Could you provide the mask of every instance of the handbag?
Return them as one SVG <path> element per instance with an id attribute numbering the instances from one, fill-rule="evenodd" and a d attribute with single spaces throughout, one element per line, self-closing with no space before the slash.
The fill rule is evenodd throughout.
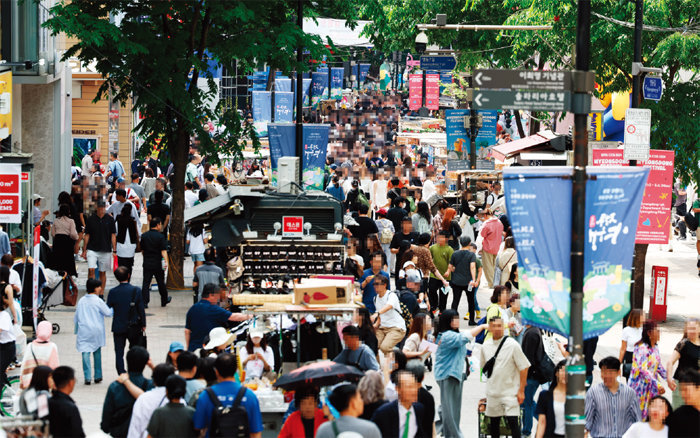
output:
<path id="1" fill-rule="evenodd" d="M 135 301 L 137 288 L 133 287 L 128 316 L 127 335 L 130 345 L 130 347 L 137 345 L 147 348 L 147 341 L 146 337 L 143 333 L 143 327 L 140 316 L 137 313 L 136 305 Z"/>
<path id="2" fill-rule="evenodd" d="M 492 374 L 496 359 L 502 347 L 508 336 L 504 336 L 499 345 L 493 357 L 492 357 L 483 365 L 482 370 L 483 374 L 490 378 Z"/>
<path id="3" fill-rule="evenodd" d="M 699 225 L 698 220 L 692 213 L 688 212 L 684 217 L 686 224 L 687 228 L 692 231 L 696 231 Z"/>

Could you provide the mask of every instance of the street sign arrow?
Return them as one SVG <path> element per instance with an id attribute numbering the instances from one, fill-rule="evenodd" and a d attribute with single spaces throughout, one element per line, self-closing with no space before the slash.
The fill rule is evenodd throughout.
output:
<path id="1" fill-rule="evenodd" d="M 566 111 L 570 110 L 571 102 L 571 93 L 567 91 L 512 91 L 490 90 L 480 90 L 474 92 L 473 104 L 475 109 L 498 109 L 503 110 L 507 109 L 520 110 L 549 111 Z"/>
<path id="2" fill-rule="evenodd" d="M 474 76 L 477 87 L 496 89 L 527 90 L 570 90 L 572 85 L 571 71 L 540 71 L 518 70 L 500 70 L 488 69 L 486 70 L 476 70 Z"/>
<path id="3" fill-rule="evenodd" d="M 448 56 L 421 56 L 420 61 L 420 68 L 424 70 L 453 70 L 456 66 L 456 59 L 452 55 Z"/>

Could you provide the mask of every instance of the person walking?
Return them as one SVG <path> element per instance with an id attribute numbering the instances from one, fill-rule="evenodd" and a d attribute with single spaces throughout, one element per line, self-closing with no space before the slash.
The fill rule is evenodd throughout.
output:
<path id="1" fill-rule="evenodd" d="M 396 345 L 403 340 L 406 333 L 406 324 L 401 314 L 401 309 L 399 299 L 397 293 L 390 293 L 388 289 L 389 285 L 389 277 L 380 274 L 375 277 L 373 281 L 375 290 L 377 294 L 374 299 L 375 312 L 372 317 L 375 326 L 379 349 L 386 355 L 393 350 Z"/>
<path id="2" fill-rule="evenodd" d="M 148 435 L 153 438 L 195 438 L 197 435 L 194 429 L 193 417 L 195 409 L 182 403 L 186 390 L 186 383 L 185 379 L 178 375 L 170 375 L 165 382 L 165 391 L 167 400 L 167 404 L 157 408 L 150 418 L 146 431 Z"/>
<path id="3" fill-rule="evenodd" d="M 669 435 L 669 430 L 665 423 L 667 418 L 671 414 L 673 410 L 669 401 L 664 396 L 654 396 L 649 403 L 648 415 L 644 421 L 634 423 L 621 438 L 667 438 Z"/>
<path id="4" fill-rule="evenodd" d="M 359 280 L 362 291 L 362 301 L 365 306 L 370 312 L 372 314 L 374 314 L 376 310 L 374 299 L 377 294 L 375 286 L 375 282 L 379 275 L 388 278 L 389 274 L 382 270 L 383 259 L 381 253 L 378 252 L 371 255 L 370 262 L 370 268 L 365 270 L 363 275 Z"/>
<path id="5" fill-rule="evenodd" d="M 173 298 L 168 296 L 168 292 L 165 283 L 165 272 L 168 266 L 167 241 L 165 237 L 162 233 L 162 224 L 160 218 L 154 218 L 150 220 L 150 230 L 142 234 L 141 239 L 141 247 L 143 255 L 143 281 L 141 291 L 143 295 L 143 303 L 147 309 L 150 299 L 150 288 L 152 280 L 155 276 L 161 300 L 161 307 L 165 307 Z"/>
<path id="6" fill-rule="evenodd" d="M 627 326 L 623 328 L 621 345 L 619 355 L 619 359 L 622 364 L 623 377 L 629 380 L 632 367 L 634 349 L 637 343 L 641 340 L 642 334 L 642 326 L 644 322 L 644 315 L 642 309 L 632 309 L 627 319 Z"/>
<path id="7" fill-rule="evenodd" d="M 667 422 L 669 429 L 669 437 L 688 437 L 688 438 L 700 436 L 700 372 L 692 369 L 686 369 L 679 377 L 679 382 L 684 402 L 684 405 L 674 410 Z"/>
<path id="8" fill-rule="evenodd" d="M 656 395 L 663 395 L 665 390 L 661 383 L 667 378 L 666 370 L 662 363 L 658 347 L 659 335 L 659 330 L 656 323 L 652 320 L 644 322 L 642 333 L 642 338 L 636 345 L 634 351 L 632 369 L 630 376 L 629 385 L 636 393 L 639 399 L 642 418 L 646 418 L 648 405 L 649 401 Z"/>
<path id="9" fill-rule="evenodd" d="M 167 230 L 171 217 L 171 209 L 165 204 L 164 191 L 162 190 L 155 190 L 153 202 L 150 202 L 147 211 L 147 219 L 150 224 L 153 219 L 159 219 L 161 224 L 160 232 L 165 236 L 167 236 Z M 153 229 L 152 225 L 150 228 Z"/>
<path id="10" fill-rule="evenodd" d="M 112 270 L 111 255 L 116 255 L 116 227 L 114 218 L 110 215 L 106 214 L 106 210 L 104 202 L 97 202 L 96 212 L 87 219 L 84 237 L 84 244 L 82 257 L 87 259 L 88 267 L 88 278 L 94 278 L 95 274 L 95 269 L 99 269 L 99 275 L 103 291 L 106 285 L 106 276 L 107 272 Z"/>
<path id="11" fill-rule="evenodd" d="M 431 222 L 432 224 L 432 217 L 430 212 L 430 208 L 426 202 L 420 201 L 417 205 L 417 209 L 415 214 L 411 217 L 413 226 L 413 230 L 420 234 L 427 233 L 431 233 L 432 229 Z"/>
<path id="12" fill-rule="evenodd" d="M 491 317 L 499 317 L 503 321 L 505 329 L 505 335 L 510 336 L 510 328 L 516 323 L 510 320 L 507 310 L 510 299 L 510 295 L 507 289 L 503 286 L 498 286 L 494 287 L 493 292 L 490 299 L 491 303 L 486 310 L 486 321 L 490 321 Z M 490 339 L 492 335 L 489 330 L 486 336 L 486 339 Z"/>
<path id="13" fill-rule="evenodd" d="M 397 400 L 386 403 L 375 411 L 372 420 L 379 428 L 383 437 L 394 437 L 411 438 L 432 436 L 432 430 L 428 431 L 423 431 L 423 423 L 425 412 L 424 406 L 418 402 L 418 392 L 420 385 L 413 374 L 405 370 L 400 370 L 396 376 L 396 387 L 398 396 Z"/>
<path id="14" fill-rule="evenodd" d="M 132 173 L 131 178 L 131 183 L 126 187 L 134 193 L 136 198 L 133 202 L 139 212 L 146 209 L 146 205 L 147 197 L 144 188 L 139 184 L 140 180 L 140 177 L 138 173 Z"/>
<path id="15" fill-rule="evenodd" d="M 431 236 L 427 233 L 419 235 L 416 243 L 410 247 L 416 257 L 416 268 L 421 271 L 421 283 L 420 290 L 422 293 L 429 292 L 429 276 L 433 276 L 436 280 L 440 281 L 443 287 L 447 287 L 449 284 L 434 262 L 432 253 L 429 247 L 431 240 Z"/>
<path id="16" fill-rule="evenodd" d="M 491 210 L 479 210 L 479 216 L 482 223 L 480 234 L 482 238 L 482 260 L 484 273 L 489 289 L 494 287 L 493 282 L 494 278 L 496 257 L 502 242 L 503 234 L 503 224 L 491 214 Z"/>
<path id="17" fill-rule="evenodd" d="M 678 408 L 682 403 L 682 399 L 678 383 L 680 375 L 688 370 L 700 371 L 700 320 L 693 318 L 686 320 L 683 338 L 675 347 L 667 366 L 667 380 L 669 388 L 673 391 L 672 398 L 673 407 Z M 678 366 L 674 374 L 673 370 L 675 362 L 678 362 Z"/>
<path id="18" fill-rule="evenodd" d="M 16 336 L 13 321 L 16 317 L 14 314 L 14 308 L 12 288 L 9 284 L 9 269 L 4 266 L 0 266 L 0 292 L 2 295 L 0 302 L 0 386 L 9 385 L 9 381 L 6 372 L 10 364 L 15 360 L 16 352 Z"/>
<path id="19" fill-rule="evenodd" d="M 119 266 L 114 273 L 115 277 L 120 284 L 110 290 L 107 300 L 107 306 L 113 309 L 112 328 L 115 352 L 115 363 L 118 374 L 124 373 L 124 351 L 127 339 L 131 348 L 141 345 L 143 334 L 146 328 L 146 317 L 140 289 L 129 283 L 129 269 L 125 266 Z"/>
<path id="20" fill-rule="evenodd" d="M 455 209 L 451 208 L 447 208 L 444 212 L 441 227 L 441 232 L 446 232 L 448 239 L 448 245 L 456 251 L 460 248 L 459 239 L 462 233 L 462 229 L 459 223 L 456 219 L 457 213 Z M 436 238 L 438 236 L 433 236 Z"/>
<path id="21" fill-rule="evenodd" d="M 205 339 L 213 328 L 224 326 L 228 321 L 237 322 L 248 320 L 249 316 L 239 313 L 233 313 L 219 306 L 218 305 L 219 296 L 218 291 L 218 287 L 213 284 L 208 284 L 203 288 L 200 300 L 191 307 L 186 314 L 184 336 L 188 351 L 194 351 L 199 348 L 202 348 Z"/>
<path id="22" fill-rule="evenodd" d="M 358 383 L 358 391 L 360 392 L 364 405 L 364 409 L 360 418 L 367 420 L 371 420 L 376 410 L 387 402 L 385 398 L 385 386 L 382 374 L 380 371 L 372 370 L 367 370 Z"/>
<path id="23" fill-rule="evenodd" d="M 224 272 L 220 267 L 216 265 L 216 252 L 215 248 L 208 248 L 203 251 L 203 256 L 204 264 L 198 267 L 195 272 L 193 277 L 192 286 L 195 293 L 195 303 L 201 299 L 202 292 L 205 286 L 209 284 L 213 285 L 218 289 L 225 286 Z"/>
<path id="24" fill-rule="evenodd" d="M 90 385 L 92 378 L 90 363 L 90 357 L 92 353 L 94 365 L 94 380 L 96 384 L 102 382 L 102 372 L 101 349 L 106 343 L 104 317 L 110 317 L 114 314 L 114 310 L 106 305 L 100 297 L 102 295 L 101 282 L 90 277 L 86 283 L 87 294 L 81 298 L 77 305 L 74 317 L 74 322 L 76 330 L 76 348 L 82 356 L 82 362 L 85 384 Z"/>
<path id="25" fill-rule="evenodd" d="M 541 392 L 538 399 L 535 413 L 538 419 L 536 438 L 564 438 L 566 425 L 565 416 L 566 390 L 567 385 L 566 364 L 566 360 L 561 360 L 554 369 L 554 377 L 551 385 L 548 390 Z M 523 432 L 523 436 L 529 436 L 529 432 Z"/>
<path id="26" fill-rule="evenodd" d="M 147 438 L 148 435 L 147 430 L 150 420 L 155 410 L 161 407 L 166 406 L 168 402 L 165 385 L 167 378 L 175 374 L 175 368 L 172 364 L 160 363 L 153 370 L 153 380 L 154 388 L 145 392 L 137 398 L 134 404 L 128 431 L 127 438 Z"/>
<path id="27" fill-rule="evenodd" d="M 52 377 L 55 387 L 50 398 L 48 403 L 49 417 L 49 428 L 51 436 L 57 438 L 67 437 L 76 438 L 86 437 L 82 426 L 82 421 L 79 410 L 75 402 L 70 396 L 74 389 L 76 384 L 75 373 L 72 368 L 65 366 L 60 366 L 52 372 Z"/>
<path id="28" fill-rule="evenodd" d="M 376 213 L 377 218 L 375 221 L 378 231 L 377 235 L 381 245 L 382 250 L 385 254 L 389 270 L 392 270 L 393 265 L 392 260 L 392 255 L 390 245 L 396 230 L 392 221 L 387 218 L 387 210 L 384 208 L 380 208 Z"/>
<path id="29" fill-rule="evenodd" d="M 346 432 L 350 432 L 365 438 L 382 438 L 382 434 L 375 423 L 359 418 L 362 414 L 364 410 L 364 404 L 359 391 L 356 385 L 349 383 L 343 383 L 333 388 L 329 395 L 328 393 L 326 404 L 329 408 L 332 407 L 333 416 L 330 420 L 319 427 L 316 433 L 316 438 L 335 438 Z"/>
<path id="30" fill-rule="evenodd" d="M 472 240 L 467 236 L 460 236 L 460 243 L 461 248 L 453 253 L 450 258 L 446 272 L 451 278 L 450 282 L 453 292 L 453 296 L 451 308 L 458 311 L 459 305 L 463 291 L 466 294 L 468 302 L 469 325 L 476 325 L 475 298 L 475 281 L 477 272 L 476 267 L 476 255 L 467 249 Z"/>
<path id="31" fill-rule="evenodd" d="M 156 188 L 156 180 L 155 176 L 153 172 L 150 168 L 146 167 L 144 173 L 144 175 L 140 183 L 140 185 L 143 189 L 146 200 L 146 204 L 144 204 L 144 209 L 148 208 L 147 207 L 148 200 L 153 193 L 155 192 Z"/>
<path id="32" fill-rule="evenodd" d="M 497 268 L 500 269 L 501 273 L 498 284 L 505 286 L 511 277 L 514 266 L 517 268 L 517 253 L 515 247 L 515 241 L 513 237 L 509 236 L 504 241 L 504 248 L 498 256 L 495 263 Z"/>
<path id="33" fill-rule="evenodd" d="M 61 204 L 58 211 L 55 213 L 56 217 L 51 227 L 51 233 L 53 237 L 52 255 L 51 260 L 53 261 L 52 268 L 58 271 L 65 271 L 68 275 L 76 277 L 77 273 L 75 265 L 74 252 L 75 243 L 79 237 L 74 220 L 71 217 L 70 205 L 66 204 Z"/>
<path id="34" fill-rule="evenodd" d="M 419 234 L 412 229 L 412 220 L 408 217 L 404 217 L 401 223 L 401 227 L 400 232 L 396 232 L 390 244 L 391 253 L 395 255 L 396 263 L 394 267 L 394 275 L 395 279 L 399 279 L 399 272 L 403 267 L 402 263 L 404 252 L 409 249 L 410 249 L 411 245 L 417 243 Z"/>
<path id="35" fill-rule="evenodd" d="M 127 267 L 129 271 L 129 275 L 131 275 L 133 268 L 135 254 L 139 244 L 140 229 L 137 223 L 134 219 L 132 212 L 135 207 L 132 203 L 127 203 L 122 206 L 121 211 L 117 217 L 115 222 L 116 228 L 116 253 L 118 265 Z"/>
<path id="36" fill-rule="evenodd" d="M 433 262 L 438 271 L 445 280 L 452 283 L 451 272 L 449 269 L 450 261 L 455 251 L 448 243 L 449 236 L 447 232 L 442 232 L 437 236 L 436 243 L 429 247 Z M 431 271 L 428 281 L 428 294 L 431 310 L 439 309 L 442 313 L 447 306 L 447 294 L 439 293 L 440 289 L 444 287 L 444 283 Z"/>
<path id="37" fill-rule="evenodd" d="M 489 420 L 489 433 L 494 437 L 500 436 L 501 417 L 505 417 L 508 426 L 512 437 L 520 438 L 521 432 L 519 421 L 520 407 L 525 398 L 525 391 L 530 363 L 516 340 L 505 334 L 504 321 L 498 316 L 494 316 L 488 319 L 488 325 L 492 338 L 484 340 L 480 355 L 480 362 L 488 379 L 486 385 L 486 416 Z M 487 370 L 486 363 L 492 360 L 491 371 Z"/>
<path id="38" fill-rule="evenodd" d="M 115 152 L 109 152 L 109 161 L 107 169 L 105 176 L 108 182 L 113 186 L 119 178 L 121 178 L 125 173 L 123 165 L 118 159 L 118 154 Z"/>
<path id="39" fill-rule="evenodd" d="M 525 398 L 522 404 L 523 410 L 522 435 L 526 437 L 529 436 L 532 429 L 533 420 L 533 416 L 537 416 L 535 413 L 535 402 L 534 397 L 541 384 L 546 383 L 556 378 L 557 376 L 545 375 L 545 372 L 550 372 L 552 364 L 544 349 L 544 345 L 541 331 L 538 327 L 528 326 L 523 335 L 521 342 L 521 347 L 531 366 L 528 370 L 528 372 L 524 394 Z"/>

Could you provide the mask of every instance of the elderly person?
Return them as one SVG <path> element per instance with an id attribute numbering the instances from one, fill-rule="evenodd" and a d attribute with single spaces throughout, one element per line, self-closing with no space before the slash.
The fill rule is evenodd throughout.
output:
<path id="1" fill-rule="evenodd" d="M 368 370 L 359 382 L 358 389 L 361 395 L 364 406 L 364 410 L 360 418 L 370 420 L 377 409 L 388 401 L 385 398 L 385 387 L 382 375 L 379 371 Z"/>

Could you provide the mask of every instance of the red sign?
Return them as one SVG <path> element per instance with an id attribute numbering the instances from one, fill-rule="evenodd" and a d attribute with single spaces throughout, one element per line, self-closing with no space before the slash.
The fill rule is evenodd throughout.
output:
<path id="1" fill-rule="evenodd" d="M 649 311 L 651 319 L 658 322 L 666 321 L 667 317 L 667 304 L 668 272 L 668 267 L 660 266 L 652 266 L 652 294 L 650 298 L 650 304 Z"/>
<path id="2" fill-rule="evenodd" d="M 422 105 L 422 97 L 423 93 L 422 88 L 422 74 L 409 74 L 409 110 L 416 111 L 420 109 Z"/>
<path id="3" fill-rule="evenodd" d="M 440 74 L 426 74 L 426 107 L 430 110 L 439 110 L 439 96 Z"/>
<path id="4" fill-rule="evenodd" d="M 670 216 L 672 197 L 674 162 L 674 152 L 663 150 L 651 150 L 648 161 L 639 161 L 638 165 L 650 168 L 639 217 L 636 238 L 636 243 L 643 244 L 664 244 L 668 243 L 670 232 Z M 606 150 L 602 149 L 593 149 L 593 165 L 606 167 L 617 166 L 628 166 L 628 161 L 624 160 L 624 151 L 617 149 Z"/>
<path id="5" fill-rule="evenodd" d="M 20 201 L 18 195 L 0 195 L 0 215 L 16 215 L 20 213 Z"/>
<path id="6" fill-rule="evenodd" d="M 19 184 L 20 176 L 16 174 L 0 174 L 0 193 L 19 193 Z"/>
<path id="7" fill-rule="evenodd" d="M 21 181 L 29 181 L 29 173 L 27 172 L 22 172 L 21 175 Z"/>
<path id="8" fill-rule="evenodd" d="M 304 221 L 302 216 L 284 216 L 282 226 L 282 237 L 301 237 L 303 234 L 303 229 Z"/>

